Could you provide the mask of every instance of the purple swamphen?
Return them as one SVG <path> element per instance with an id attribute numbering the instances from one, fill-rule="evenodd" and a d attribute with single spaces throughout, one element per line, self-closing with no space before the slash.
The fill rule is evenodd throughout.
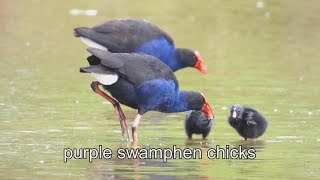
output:
<path id="1" fill-rule="evenodd" d="M 145 54 L 135 53 L 112 53 L 104 50 L 93 48 L 87 48 L 88 52 L 92 54 L 88 59 L 90 66 L 80 68 L 80 72 L 90 73 L 98 80 L 91 83 L 91 87 L 95 92 L 103 97 L 113 104 L 119 116 L 122 133 L 122 137 L 126 133 L 130 140 L 130 135 L 127 124 L 125 115 L 121 109 L 119 102 L 120 103 L 138 110 L 138 112 L 133 122 L 132 129 L 133 140 L 137 142 L 137 127 L 142 115 L 149 111 L 157 111 L 167 113 L 181 112 L 191 110 L 198 110 L 204 113 L 208 120 L 213 119 L 213 113 L 209 104 L 202 93 L 193 91 L 182 91 L 179 89 L 179 85 L 173 72 L 169 67 L 154 57 Z M 112 97 L 109 96 L 98 88 L 101 84 L 105 90 L 109 91 Z"/>
<path id="2" fill-rule="evenodd" d="M 137 19 L 116 19 L 114 20 L 106 21 L 91 28 L 83 27 L 74 28 L 74 33 L 76 37 L 80 37 L 83 42 L 91 47 L 107 50 L 114 53 L 144 53 L 155 57 L 169 66 L 174 71 L 187 67 L 193 67 L 197 69 L 203 74 L 207 74 L 207 69 L 198 51 L 182 48 L 176 48 L 172 39 L 168 34 L 156 26 L 145 20 Z"/>

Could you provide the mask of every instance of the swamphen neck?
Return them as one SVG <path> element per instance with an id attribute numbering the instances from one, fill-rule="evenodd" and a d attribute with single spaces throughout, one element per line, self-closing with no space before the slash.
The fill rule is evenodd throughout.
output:
<path id="1" fill-rule="evenodd" d="M 157 38 L 145 43 L 137 48 L 134 52 L 140 53 L 144 53 L 155 57 L 157 58 L 169 66 L 172 71 L 176 71 L 183 68 L 189 67 L 193 67 L 200 71 L 201 73 L 206 74 L 207 72 L 207 68 L 202 59 L 199 52 L 190 49 L 184 48 L 175 48 L 174 44 L 169 44 L 165 38 L 163 37 L 159 37 L 161 38 Z"/>
<path id="2" fill-rule="evenodd" d="M 207 102 L 206 101 L 200 92 L 190 91 L 183 91 L 177 90 L 176 93 L 172 99 L 168 99 L 167 103 L 162 105 L 163 109 L 164 107 L 164 112 L 170 113 L 173 112 L 182 112 L 190 110 L 200 110 L 203 108 L 205 109 L 209 107 L 205 107 L 205 106 Z"/>
<path id="3" fill-rule="evenodd" d="M 209 104 L 206 100 L 203 94 L 199 92 L 189 91 L 181 91 L 180 96 L 180 103 L 183 104 L 182 102 L 183 102 L 187 105 L 187 109 L 183 109 L 183 111 L 192 110 L 200 110 L 206 116 L 208 120 L 210 120 L 214 119 L 214 115 L 211 108 Z M 178 105 L 177 107 L 179 107 Z M 178 110 L 177 112 L 179 112 Z M 180 112 L 182 112 L 181 110 Z"/>
<path id="4" fill-rule="evenodd" d="M 160 79 L 156 79 L 148 82 L 140 86 L 134 91 L 138 94 L 136 99 L 139 99 L 139 114 L 143 114 L 151 110 L 167 113 L 182 112 L 192 110 L 197 110 L 203 112 L 209 119 L 213 119 L 213 113 L 211 107 L 202 93 L 195 91 L 181 91 L 178 86 L 177 82 L 170 80 Z"/>

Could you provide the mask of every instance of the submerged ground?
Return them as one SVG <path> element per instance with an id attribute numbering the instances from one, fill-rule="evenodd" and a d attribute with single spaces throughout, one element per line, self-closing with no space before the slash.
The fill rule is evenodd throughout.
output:
<path id="1" fill-rule="evenodd" d="M 317 179 L 320 174 L 320 133 L 319 128 L 320 106 L 320 75 L 319 49 L 320 45 L 320 1 L 273 0 L 262 2 L 252 1 L 160 1 L 98 1 L 8 1 L 0 2 L 0 40 L 0 123 L 0 176 L 21 179 L 63 179 L 67 177 L 71 179 L 188 179 L 260 179 Z M 184 113 L 175 114 L 147 113 L 143 118 L 139 128 L 139 148 L 166 148 L 175 145 L 180 148 L 207 148 L 226 145 L 235 146 L 241 145 L 257 148 L 256 160 L 228 160 L 224 159 L 212 160 L 205 158 L 201 160 L 168 160 L 167 164 L 160 160 L 121 160 L 114 158 L 107 160 L 96 160 L 91 164 L 86 160 L 72 160 L 63 164 L 63 148 L 97 147 L 101 145 L 114 151 L 121 147 L 129 147 L 133 145 L 121 141 L 119 123 L 112 106 L 91 91 L 89 84 L 93 78 L 89 75 L 79 73 L 79 68 L 86 65 L 85 59 L 88 54 L 79 39 L 73 37 L 73 27 L 90 26 L 105 20 L 127 17 L 144 18 L 163 28 L 174 38 L 177 47 L 188 47 L 199 50 L 209 69 L 209 74 L 204 76 L 192 69 L 182 70 L 176 73 L 182 89 L 199 90 L 205 93 L 216 114 L 216 118 L 213 131 L 206 142 L 196 135 L 194 140 L 187 141 L 183 126 Z M 240 103 L 259 109 L 269 121 L 269 127 L 265 135 L 255 142 L 244 142 L 227 123 L 228 107 L 233 103 Z M 76 15 L 72 9 L 97 9 L 97 16 Z M 134 117 L 135 110 L 124 108 L 130 123 Z"/>

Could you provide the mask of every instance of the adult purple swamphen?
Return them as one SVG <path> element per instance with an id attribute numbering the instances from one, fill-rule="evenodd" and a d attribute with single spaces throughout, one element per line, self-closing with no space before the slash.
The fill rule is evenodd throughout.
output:
<path id="1" fill-rule="evenodd" d="M 126 118 L 118 102 L 125 105 L 138 110 L 138 112 L 133 122 L 132 129 L 133 140 L 137 142 L 137 127 L 142 115 L 149 111 L 156 111 L 168 113 L 188 111 L 189 110 L 198 110 L 204 113 L 208 120 L 213 119 L 213 113 L 209 104 L 202 93 L 193 91 L 181 91 L 173 71 L 166 65 L 152 56 L 138 53 L 112 53 L 104 50 L 93 48 L 86 49 L 93 55 L 88 58 L 90 66 L 80 68 L 80 72 L 86 73 L 90 73 L 98 80 L 91 83 L 92 90 L 112 103 L 118 113 L 123 137 L 126 132 L 130 140 L 130 135 L 126 121 Z M 112 96 L 112 98 L 98 88 L 99 84 L 103 86 L 105 90 L 109 91 Z"/>
<path id="2" fill-rule="evenodd" d="M 83 27 L 74 28 L 74 33 L 76 37 L 80 37 L 83 42 L 91 47 L 107 50 L 116 53 L 144 53 L 155 57 L 169 66 L 174 71 L 187 67 L 194 67 L 204 74 L 207 74 L 207 69 L 198 51 L 182 48 L 176 48 L 172 39 L 169 35 L 158 27 L 145 20 L 137 19 L 115 19 L 117 20 L 112 20 L 101 23 L 91 28 Z"/>
<path id="3" fill-rule="evenodd" d="M 229 123 L 238 133 L 241 136 L 246 140 L 249 138 L 251 139 L 255 139 L 264 134 L 265 131 L 268 125 L 268 123 L 266 119 L 256 110 L 251 108 L 242 106 L 238 104 L 235 104 L 231 106 L 230 110 L 230 114 L 228 118 Z"/>

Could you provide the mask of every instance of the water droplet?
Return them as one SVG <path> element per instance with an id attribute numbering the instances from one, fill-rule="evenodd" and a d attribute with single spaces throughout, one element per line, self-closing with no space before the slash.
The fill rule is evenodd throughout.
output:
<path id="1" fill-rule="evenodd" d="M 90 129 L 92 128 L 86 127 L 75 127 L 72 129 L 83 130 Z"/>
<path id="2" fill-rule="evenodd" d="M 276 142 L 274 143 L 283 142 L 280 140 L 269 140 L 266 142 Z"/>
<path id="3" fill-rule="evenodd" d="M 313 114 L 312 112 L 308 112 L 308 114 L 309 116 Z"/>
<path id="4" fill-rule="evenodd" d="M 278 136 L 275 138 L 284 139 L 294 139 L 299 137 L 296 136 Z"/>
<path id="5" fill-rule="evenodd" d="M 55 129 L 49 129 L 48 132 L 61 132 L 63 130 Z"/>
<path id="6" fill-rule="evenodd" d="M 84 15 L 91 16 L 95 16 L 97 15 L 98 11 L 93 9 L 86 10 L 74 9 L 70 9 L 69 12 L 69 14 L 73 16 Z"/>
<path id="7" fill-rule="evenodd" d="M 115 130 L 111 132 L 115 133 L 119 133 L 120 135 L 121 131 L 119 130 Z"/>
<path id="8" fill-rule="evenodd" d="M 304 76 L 300 76 L 299 79 L 301 81 L 305 80 L 304 79 Z"/>
<path id="9" fill-rule="evenodd" d="M 47 144 L 45 149 L 49 149 L 50 145 L 49 143 L 48 146 Z"/>
<path id="10" fill-rule="evenodd" d="M 23 130 L 22 131 L 18 131 L 18 132 L 25 133 L 39 133 L 35 131 Z"/>
<path id="11" fill-rule="evenodd" d="M 272 110 L 275 112 L 276 112 L 280 111 L 277 109 Z"/>
<path id="12" fill-rule="evenodd" d="M 227 108 L 228 107 L 224 106 L 220 109 L 225 110 L 227 110 Z"/>
<path id="13" fill-rule="evenodd" d="M 256 8 L 264 8 L 264 2 L 263 1 L 260 1 L 256 2 Z"/>
<path id="14" fill-rule="evenodd" d="M 96 11 L 98 10 L 86 10 L 85 13 L 86 15 L 91 16 L 96 16 L 98 12 Z"/>
<path id="15" fill-rule="evenodd" d="M 71 9 L 70 11 L 69 9 L 69 14 L 75 16 L 79 15 L 83 13 L 83 11 L 78 9 Z"/>
<path id="16" fill-rule="evenodd" d="M 78 104 L 79 102 L 80 101 L 76 100 L 75 103 Z"/>
<path id="17" fill-rule="evenodd" d="M 102 104 L 111 104 L 111 103 L 107 101 L 103 101 L 105 102 L 102 102 Z"/>
<path id="18" fill-rule="evenodd" d="M 271 14 L 270 13 L 268 10 L 265 14 L 265 17 L 268 18 L 269 18 Z"/>

